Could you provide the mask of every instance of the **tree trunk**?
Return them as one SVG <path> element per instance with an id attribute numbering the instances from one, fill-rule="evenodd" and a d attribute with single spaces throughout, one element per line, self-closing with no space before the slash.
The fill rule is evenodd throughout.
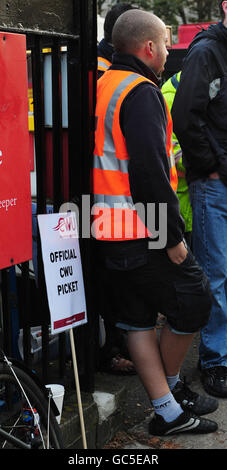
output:
<path id="1" fill-rule="evenodd" d="M 179 5 L 178 10 L 179 15 L 181 18 L 183 23 L 186 24 L 187 24 L 187 19 L 185 13 L 184 7 L 180 6 Z"/>

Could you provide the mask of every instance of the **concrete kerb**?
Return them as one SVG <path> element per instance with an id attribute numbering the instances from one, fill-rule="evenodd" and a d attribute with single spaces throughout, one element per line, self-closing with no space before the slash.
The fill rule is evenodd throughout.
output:
<path id="1" fill-rule="evenodd" d="M 102 449 L 104 445 L 113 439 L 117 432 L 123 428 L 124 415 L 123 411 L 124 407 L 124 401 L 126 394 L 126 387 L 121 385 L 120 381 L 113 377 L 97 372 L 96 376 L 95 393 L 81 393 L 81 396 L 88 449 Z M 71 391 L 66 397 L 63 408 L 61 423 L 61 429 L 66 449 L 83 449 L 81 434 L 80 420 L 78 411 L 76 391 Z"/>

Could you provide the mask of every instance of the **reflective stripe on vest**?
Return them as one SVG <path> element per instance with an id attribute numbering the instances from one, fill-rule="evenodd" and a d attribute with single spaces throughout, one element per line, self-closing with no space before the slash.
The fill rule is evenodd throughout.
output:
<path id="1" fill-rule="evenodd" d="M 128 170 L 128 164 L 129 158 L 124 137 L 121 130 L 119 117 L 121 104 L 129 92 L 136 86 L 141 83 L 145 82 L 154 83 L 140 75 L 132 72 L 108 70 L 98 81 L 97 90 L 97 103 L 96 108 L 97 126 L 95 136 L 95 142 L 93 172 L 93 183 L 94 205 L 92 211 L 94 217 L 94 221 L 92 225 L 92 233 L 97 239 L 104 240 L 126 240 L 146 237 L 151 235 L 143 223 L 139 215 L 144 219 L 143 207 L 134 206 L 130 190 Z"/>
<path id="2" fill-rule="evenodd" d="M 102 57 L 98 57 L 97 62 L 97 67 L 99 71 L 104 71 L 108 70 L 108 68 L 112 65 L 111 62 L 106 59 Z"/>
<path id="3" fill-rule="evenodd" d="M 177 73 L 175 74 L 171 77 L 171 82 L 174 88 L 176 89 L 178 88 L 179 82 L 177 76 L 178 74 Z"/>
<path id="4" fill-rule="evenodd" d="M 177 172 L 174 155 L 172 139 L 173 127 L 172 119 L 170 111 L 167 103 L 165 99 L 167 114 L 167 141 L 166 146 L 167 154 L 169 158 L 170 177 L 170 181 L 172 188 L 175 192 L 177 191 L 178 181 L 178 177 Z"/>

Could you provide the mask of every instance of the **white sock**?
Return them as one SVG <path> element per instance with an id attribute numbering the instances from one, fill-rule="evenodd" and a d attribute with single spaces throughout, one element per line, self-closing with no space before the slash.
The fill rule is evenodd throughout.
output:
<path id="1" fill-rule="evenodd" d="M 166 422 L 170 422 L 176 419 L 183 411 L 181 407 L 177 401 L 175 399 L 171 392 L 169 392 L 169 393 L 164 396 L 163 396 L 158 399 L 152 400 L 152 403 L 154 407 L 155 413 L 161 415 L 164 419 Z"/>
<path id="2" fill-rule="evenodd" d="M 179 372 L 177 375 L 173 376 L 167 376 L 167 381 L 170 391 L 172 391 L 175 386 L 176 385 L 179 380 L 180 382 Z"/>

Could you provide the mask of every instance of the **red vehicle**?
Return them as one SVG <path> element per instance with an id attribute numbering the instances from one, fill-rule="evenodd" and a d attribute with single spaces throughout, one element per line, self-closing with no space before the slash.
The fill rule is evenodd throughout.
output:
<path id="1" fill-rule="evenodd" d="M 171 49 L 187 49 L 189 45 L 197 33 L 203 29 L 207 29 L 210 26 L 211 22 L 206 22 L 208 23 L 200 23 L 188 24 L 180 25 L 178 28 L 178 43 L 173 45 Z"/>
<path id="2" fill-rule="evenodd" d="M 178 28 L 178 43 L 172 45 L 169 50 L 169 54 L 166 65 L 165 70 L 165 78 L 168 78 L 181 69 L 183 59 L 186 53 L 188 47 L 191 42 L 198 32 L 203 29 L 207 29 L 211 24 L 215 24 L 215 22 L 208 22 L 206 23 L 197 23 L 180 25 Z"/>

